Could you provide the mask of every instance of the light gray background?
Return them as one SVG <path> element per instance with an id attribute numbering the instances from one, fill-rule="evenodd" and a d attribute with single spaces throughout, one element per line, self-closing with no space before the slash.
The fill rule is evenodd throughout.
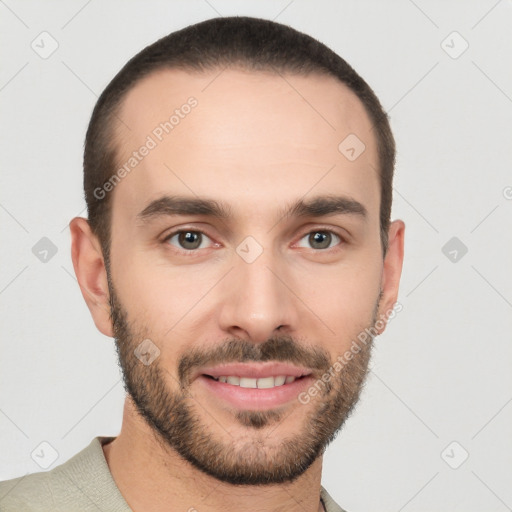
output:
<path id="1" fill-rule="evenodd" d="M 404 307 L 376 343 L 371 374 L 357 410 L 325 456 L 323 484 L 341 505 L 351 511 L 512 511 L 512 273 L 511 269 L 512 163 L 512 2 L 491 0 L 455 2 L 421 0 L 312 2 L 300 1 L 90 1 L 48 2 L 1 0 L 0 5 L 1 60 L 1 165 L 0 212 L 1 232 L 0 301 L 2 324 L 0 371 L 0 480 L 42 470 L 30 455 L 35 449 L 51 458 L 50 444 L 59 455 L 50 468 L 67 460 L 98 435 L 118 435 L 121 422 L 123 390 L 112 340 L 97 332 L 80 293 L 70 259 L 69 219 L 83 212 L 81 160 L 85 130 L 98 95 L 122 65 L 144 46 L 183 26 L 219 15 L 247 14 L 272 19 L 289 24 L 323 41 L 351 63 L 374 89 L 390 115 L 398 146 L 393 217 L 406 221 L 406 255 L 399 300 Z M 48 237 L 59 251 L 45 263 L 39 260 L 31 250 L 42 237 Z M 45 30 L 58 42 L 58 49 L 44 60 L 30 46 L 49 47 Z M 454 236 L 469 249 L 467 254 L 446 254 L 441 249 Z M 452 58 L 463 49 L 464 39 L 470 46 L 459 58 Z"/>

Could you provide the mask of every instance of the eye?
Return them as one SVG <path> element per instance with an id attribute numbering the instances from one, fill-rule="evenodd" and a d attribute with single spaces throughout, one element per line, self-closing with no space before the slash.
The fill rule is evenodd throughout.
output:
<path id="1" fill-rule="evenodd" d="M 312 231 L 302 238 L 299 244 L 300 248 L 305 246 L 300 243 L 304 240 L 314 249 L 321 250 L 329 249 L 338 243 L 342 242 L 341 237 L 335 233 L 329 230 L 315 230 Z M 336 242 L 334 245 L 330 245 L 334 242 Z"/>
<path id="2" fill-rule="evenodd" d="M 206 240 L 211 240 L 208 236 L 201 231 L 195 230 L 181 230 L 170 234 L 165 240 L 165 242 L 175 246 L 182 250 L 191 251 L 208 247 Z"/>

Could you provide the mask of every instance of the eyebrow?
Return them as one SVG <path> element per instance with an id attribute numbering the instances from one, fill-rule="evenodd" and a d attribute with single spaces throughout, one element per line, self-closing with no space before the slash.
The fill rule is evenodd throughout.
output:
<path id="1" fill-rule="evenodd" d="M 227 220 L 232 217 L 232 209 L 229 205 L 213 199 L 181 196 L 170 196 L 166 195 L 151 202 L 136 216 L 140 221 L 149 221 L 154 218 L 164 216 L 173 216 L 200 215 Z M 309 200 L 300 199 L 295 202 L 280 209 L 278 213 L 278 218 L 301 217 L 318 217 L 342 214 L 356 215 L 365 220 L 367 216 L 367 210 L 363 204 L 349 197 L 332 195 L 324 195 L 315 197 Z"/>

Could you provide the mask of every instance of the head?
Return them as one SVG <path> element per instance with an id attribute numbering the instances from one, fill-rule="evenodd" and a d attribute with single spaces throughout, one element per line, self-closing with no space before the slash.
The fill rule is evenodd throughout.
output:
<path id="1" fill-rule="evenodd" d="M 87 133 L 84 157 L 84 184 L 89 219 L 72 220 L 73 260 L 80 286 L 99 331 L 115 338 L 127 390 L 137 416 L 150 427 L 165 450 L 174 451 L 199 470 L 233 484 L 269 484 L 293 480 L 305 472 L 337 434 L 356 403 L 367 371 L 373 339 L 367 339 L 351 359 L 345 357 L 364 332 L 381 333 L 396 300 L 403 256 L 403 222 L 389 222 L 395 149 L 388 119 L 373 91 L 343 59 L 309 36 L 270 21 L 247 18 L 221 18 L 200 23 L 164 37 L 132 58 L 110 83 L 97 101 Z M 270 385 L 268 376 L 296 376 L 295 382 L 272 381 L 282 395 L 265 390 L 243 402 L 220 377 L 246 373 L 249 365 L 263 380 L 250 379 L 243 385 Z"/>

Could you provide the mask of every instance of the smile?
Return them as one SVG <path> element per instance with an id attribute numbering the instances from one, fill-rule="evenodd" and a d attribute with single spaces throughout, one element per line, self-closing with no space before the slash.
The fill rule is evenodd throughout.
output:
<path id="1" fill-rule="evenodd" d="M 259 378 L 254 378 L 235 376 L 222 376 L 216 377 L 205 375 L 219 382 L 228 384 L 234 386 L 238 386 L 242 388 L 265 389 L 270 389 L 292 383 L 298 378 L 294 376 L 279 375 L 281 376 L 271 376 Z"/>

